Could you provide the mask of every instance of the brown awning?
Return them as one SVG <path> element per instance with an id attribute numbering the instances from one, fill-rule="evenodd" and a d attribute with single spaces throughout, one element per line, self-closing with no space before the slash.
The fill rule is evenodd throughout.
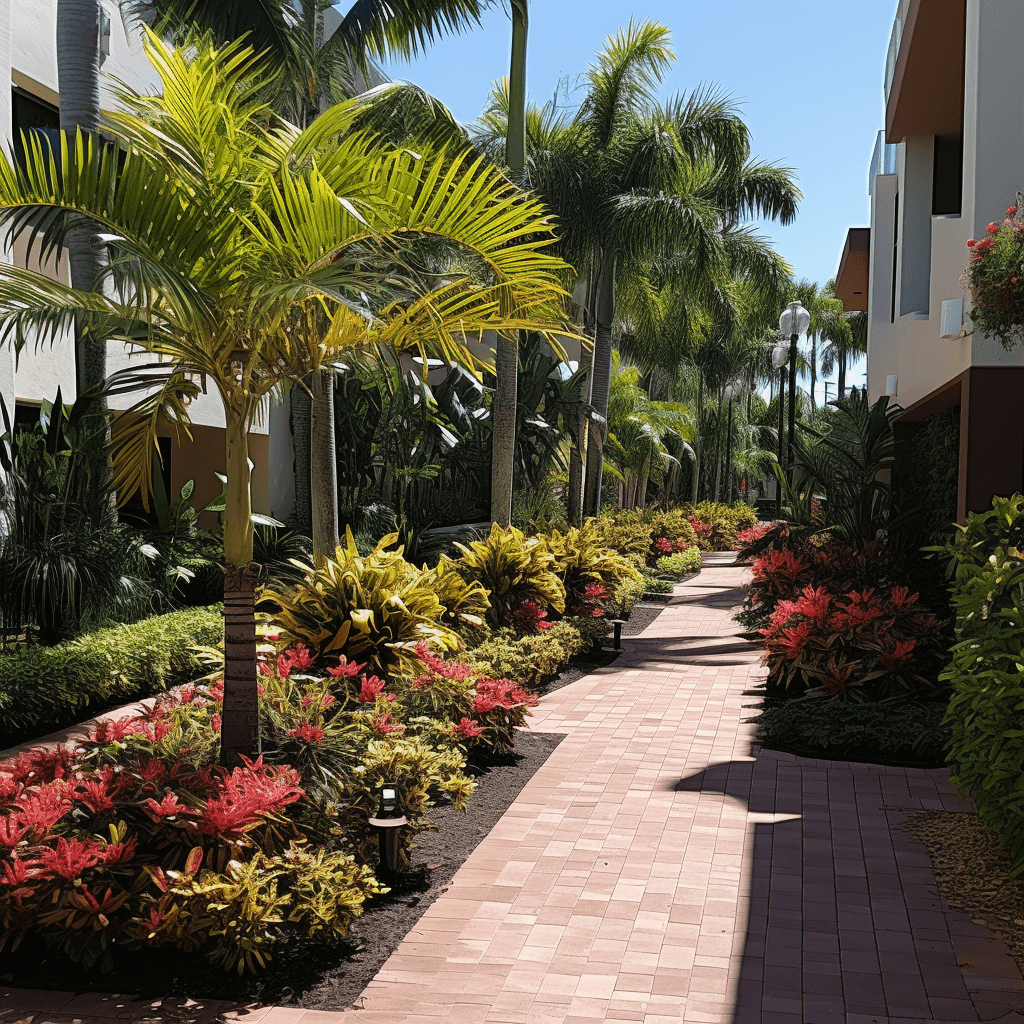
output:
<path id="1" fill-rule="evenodd" d="M 870 248 L 870 227 L 849 228 L 836 280 L 835 294 L 843 303 L 846 312 L 863 311 L 868 310 L 868 291 Z"/>
<path id="2" fill-rule="evenodd" d="M 909 136 L 958 135 L 963 129 L 965 47 L 966 43 L 966 0 L 912 0 L 908 10 L 888 97 L 886 113 L 886 142 L 899 143 Z"/>

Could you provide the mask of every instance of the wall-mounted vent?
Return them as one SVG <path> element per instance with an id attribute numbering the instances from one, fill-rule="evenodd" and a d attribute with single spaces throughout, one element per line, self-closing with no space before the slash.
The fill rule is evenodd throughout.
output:
<path id="1" fill-rule="evenodd" d="M 960 334 L 963 324 L 964 299 L 954 299 L 944 300 L 941 304 L 940 329 L 940 338 L 949 339 L 957 338 Z"/>

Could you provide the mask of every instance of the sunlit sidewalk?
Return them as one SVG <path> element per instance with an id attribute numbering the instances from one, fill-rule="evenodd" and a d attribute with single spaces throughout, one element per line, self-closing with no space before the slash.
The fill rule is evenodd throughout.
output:
<path id="1" fill-rule="evenodd" d="M 756 647 L 739 638 L 731 614 L 739 602 L 744 571 L 711 557 L 701 575 L 678 588 L 671 604 L 643 635 L 625 640 L 626 653 L 615 665 L 544 697 L 532 727 L 567 737 L 384 966 L 355 1009 L 338 1014 L 290 1008 L 250 1008 L 237 1014 L 252 1024 L 384 1024 L 596 1024 L 600 1022 L 763 1024 L 908 1024 L 925 1021 L 1024 1021 L 1024 982 L 1002 943 L 939 901 L 925 849 L 899 828 L 909 811 L 925 808 L 963 809 L 942 772 L 813 761 L 753 748 L 749 689 L 762 678 Z M 235 1014 L 224 1004 L 134 1003 L 115 997 L 0 991 L 0 1020 L 79 1021 L 125 1019 L 206 1021 Z"/>

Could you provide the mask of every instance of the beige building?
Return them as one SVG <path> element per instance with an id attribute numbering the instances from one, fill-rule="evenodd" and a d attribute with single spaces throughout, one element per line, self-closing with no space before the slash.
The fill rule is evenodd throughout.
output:
<path id="1" fill-rule="evenodd" d="M 0 91 L 0 130 L 5 148 L 23 130 L 58 126 L 59 96 L 56 63 L 56 0 L 0 0 L 0 75 L 5 75 L 9 84 Z M 170 431 L 161 442 L 164 472 L 173 499 L 187 480 L 195 480 L 194 501 L 200 508 L 221 491 L 217 473 L 223 473 L 225 464 L 224 415 L 217 395 L 201 395 L 190 407 L 193 441 L 179 444 Z M 10 347 L 0 347 L 0 390 L 8 409 L 27 419 L 43 400 L 53 400 L 59 385 L 65 402 L 75 400 L 74 346 L 70 338 L 38 349 L 28 345 L 16 362 Z M 284 518 L 291 512 L 294 496 L 293 457 L 287 403 L 273 407 L 249 439 L 254 467 L 254 509 Z M 123 19 L 115 0 L 103 0 L 104 18 L 101 35 L 103 54 L 102 104 L 112 102 L 109 81 L 117 78 L 145 91 L 156 89 L 156 77 L 144 55 L 139 28 Z M 124 344 L 110 342 L 107 363 L 111 373 L 130 364 Z M 69 283 L 66 258 L 46 271 Z M 26 266 L 25 245 L 17 245 L 6 257 Z M 133 401 L 130 395 L 112 398 L 112 408 L 127 408 Z"/>
<path id="2" fill-rule="evenodd" d="M 890 393 L 904 410 L 901 419 L 909 424 L 958 407 L 960 432 L 958 514 L 989 507 L 993 494 L 1009 494 L 1024 488 L 1024 416 L 1020 413 L 1024 385 L 1024 348 L 1006 352 L 998 341 L 978 333 L 961 336 L 971 308 L 960 279 L 968 260 L 967 239 L 984 237 L 987 223 L 1000 220 L 1024 183 L 1024 70 L 1019 47 L 1024 37 L 1024 0 L 899 0 L 884 76 L 886 115 L 870 167 L 871 227 L 849 230 L 837 280 L 837 293 L 848 310 L 868 310 L 868 388 L 871 399 Z"/>

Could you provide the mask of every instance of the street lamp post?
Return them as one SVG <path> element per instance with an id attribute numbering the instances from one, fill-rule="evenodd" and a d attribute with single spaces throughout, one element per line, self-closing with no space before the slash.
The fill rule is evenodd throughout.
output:
<path id="1" fill-rule="evenodd" d="M 784 466 L 784 451 L 785 379 L 786 373 L 785 369 L 789 356 L 788 346 L 780 341 L 772 350 L 772 361 L 773 367 L 779 370 L 779 417 L 777 437 L 777 458 L 780 469 Z M 781 515 L 782 499 L 782 490 L 781 481 L 776 481 L 776 514 Z"/>
<path id="2" fill-rule="evenodd" d="M 798 340 L 806 334 L 810 324 L 810 314 L 797 300 L 789 303 L 780 317 L 779 324 L 780 333 L 789 339 L 789 406 L 788 429 L 788 466 L 791 476 L 793 472 L 795 432 L 795 422 L 797 355 Z"/>

